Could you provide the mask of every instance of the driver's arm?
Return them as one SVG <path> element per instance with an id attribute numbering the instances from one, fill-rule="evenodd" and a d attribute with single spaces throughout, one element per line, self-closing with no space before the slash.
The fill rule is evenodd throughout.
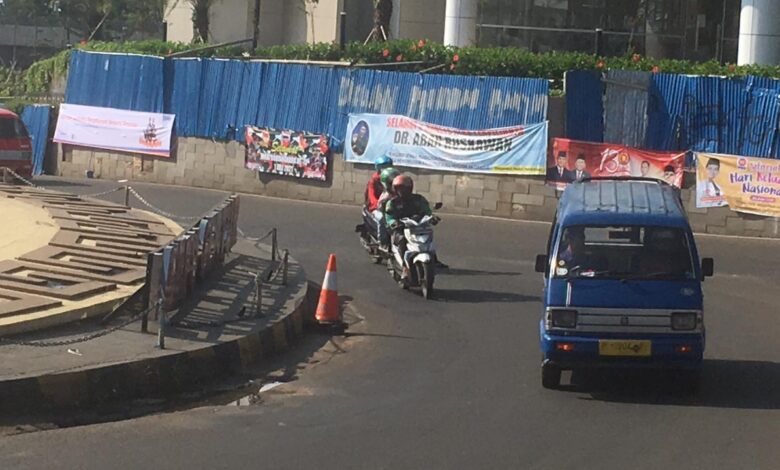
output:
<path id="1" fill-rule="evenodd" d="M 417 212 L 421 215 L 432 215 L 432 210 L 429 203 L 425 197 L 420 196 L 419 199 L 419 212 Z"/>

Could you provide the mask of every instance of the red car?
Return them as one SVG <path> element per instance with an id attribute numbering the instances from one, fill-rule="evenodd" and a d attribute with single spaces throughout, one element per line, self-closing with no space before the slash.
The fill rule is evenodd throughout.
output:
<path id="1" fill-rule="evenodd" d="M 27 130 L 19 117 L 14 113 L 4 109 L 0 109 L 0 168 L 5 167 L 9 168 L 21 176 L 28 179 L 32 178 L 32 144 Z"/>

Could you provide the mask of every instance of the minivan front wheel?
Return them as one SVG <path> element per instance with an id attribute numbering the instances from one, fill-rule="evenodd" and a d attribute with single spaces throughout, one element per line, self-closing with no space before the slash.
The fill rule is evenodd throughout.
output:
<path id="1" fill-rule="evenodd" d="M 542 366 L 542 387 L 549 389 L 554 389 L 558 388 L 560 384 L 561 374 L 561 369 L 549 363 L 544 363 Z"/>

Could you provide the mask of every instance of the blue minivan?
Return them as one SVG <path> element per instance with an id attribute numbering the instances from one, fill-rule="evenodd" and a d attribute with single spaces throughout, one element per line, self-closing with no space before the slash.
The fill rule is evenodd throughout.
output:
<path id="1" fill-rule="evenodd" d="M 561 371 L 597 367 L 647 367 L 676 369 L 686 387 L 694 392 L 698 384 L 705 344 L 702 281 L 713 273 L 713 259 L 699 257 L 693 235 L 677 189 L 659 180 L 639 178 L 593 178 L 570 184 L 562 194 L 547 244 L 547 253 L 536 257 L 536 271 L 544 274 L 543 314 L 540 323 L 541 348 L 543 353 L 542 384 L 546 389 L 560 386 Z"/>

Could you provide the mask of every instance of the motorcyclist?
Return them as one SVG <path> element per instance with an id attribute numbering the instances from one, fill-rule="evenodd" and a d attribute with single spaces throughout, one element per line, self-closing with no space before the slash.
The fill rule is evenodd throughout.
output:
<path id="1" fill-rule="evenodd" d="M 404 175 L 399 175 L 393 179 L 392 187 L 396 197 L 388 201 L 385 208 L 386 220 L 386 224 L 393 232 L 393 243 L 398 247 L 403 259 L 405 259 L 406 247 L 406 240 L 403 233 L 403 225 L 401 219 L 419 217 L 432 214 L 432 210 L 426 198 L 419 194 L 413 192 L 413 181 L 411 177 Z M 407 279 L 409 275 L 408 268 L 404 263 L 402 277 Z"/>
<path id="2" fill-rule="evenodd" d="M 384 214 L 379 202 L 379 200 L 385 190 L 381 180 L 381 174 L 383 170 L 392 167 L 393 163 L 392 159 L 387 156 L 382 156 L 375 159 L 374 164 L 375 170 L 368 182 L 365 192 L 365 208 L 374 218 L 377 229 L 377 237 L 380 241 L 383 229 L 382 224 L 384 218 Z"/>
<path id="3" fill-rule="evenodd" d="M 377 223 L 377 239 L 380 243 L 380 248 L 384 251 L 389 251 L 389 237 L 384 218 L 384 213 L 387 203 L 396 196 L 392 187 L 392 183 L 395 178 L 401 174 L 400 171 L 393 167 L 383 169 L 379 176 L 384 190 L 378 200 L 378 210 L 382 212 L 382 218 Z"/>
<path id="4" fill-rule="evenodd" d="M 382 156 L 375 159 L 374 164 L 375 170 L 368 182 L 365 193 L 365 205 L 368 211 L 372 213 L 378 210 L 379 199 L 384 190 L 381 181 L 381 172 L 386 168 L 393 167 L 393 162 L 391 158 L 387 156 Z"/>

